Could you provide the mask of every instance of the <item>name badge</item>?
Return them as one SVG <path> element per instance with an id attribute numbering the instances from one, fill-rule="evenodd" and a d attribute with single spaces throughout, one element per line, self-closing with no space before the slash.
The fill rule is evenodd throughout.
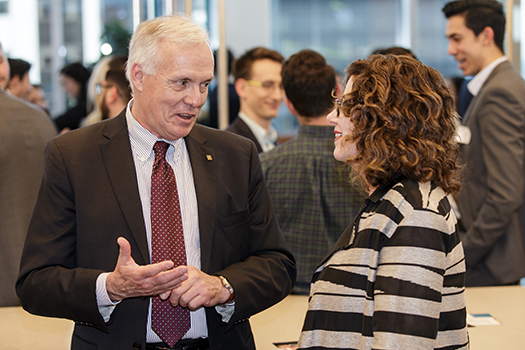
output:
<path id="1" fill-rule="evenodd" d="M 471 131 L 469 127 L 464 125 L 457 125 L 455 139 L 456 142 L 460 144 L 469 144 L 471 140 Z"/>

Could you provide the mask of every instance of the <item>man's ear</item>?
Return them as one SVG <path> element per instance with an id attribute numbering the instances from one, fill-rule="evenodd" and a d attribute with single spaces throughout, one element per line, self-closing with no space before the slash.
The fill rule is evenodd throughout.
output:
<path id="1" fill-rule="evenodd" d="M 491 42 L 494 43 L 494 31 L 492 27 L 488 26 L 486 26 L 479 35 L 482 35 L 482 43 L 485 45 L 489 45 Z"/>
<path id="2" fill-rule="evenodd" d="M 246 80 L 242 78 L 238 78 L 235 82 L 234 86 L 237 93 L 240 98 L 242 99 L 246 96 L 247 82 Z"/>
<path id="3" fill-rule="evenodd" d="M 17 88 L 21 80 L 19 75 L 15 75 L 9 79 L 8 86 L 6 86 L 10 89 Z"/>
<path id="4" fill-rule="evenodd" d="M 289 111 L 291 115 L 297 115 L 297 112 L 291 101 L 286 97 L 284 99 L 285 104 Z"/>
<path id="5" fill-rule="evenodd" d="M 145 74 L 141 66 L 137 63 L 133 63 L 131 69 L 131 85 L 132 83 L 136 92 L 142 92 L 143 90 L 143 86 L 144 78 Z"/>

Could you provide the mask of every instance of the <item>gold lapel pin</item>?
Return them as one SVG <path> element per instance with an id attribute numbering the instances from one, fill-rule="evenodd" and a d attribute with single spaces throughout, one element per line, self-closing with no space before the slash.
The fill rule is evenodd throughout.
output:
<path id="1" fill-rule="evenodd" d="M 207 160 L 209 161 L 213 160 L 212 156 L 210 155 L 206 155 Z"/>

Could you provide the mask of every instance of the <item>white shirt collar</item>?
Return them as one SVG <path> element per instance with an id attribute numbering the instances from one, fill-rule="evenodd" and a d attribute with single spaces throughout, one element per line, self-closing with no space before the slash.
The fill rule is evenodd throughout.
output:
<path id="1" fill-rule="evenodd" d="M 472 78 L 470 82 L 466 85 L 469 91 L 474 97 L 478 94 L 486 80 L 495 68 L 497 66 L 501 63 L 508 60 L 506 56 L 503 56 L 493 61 Z"/>
<path id="2" fill-rule="evenodd" d="M 243 112 L 239 112 L 239 116 L 247 125 L 250 129 L 261 146 L 263 152 L 266 152 L 274 148 L 275 148 L 275 143 L 277 139 L 278 134 L 275 128 L 271 124 L 268 132 L 267 130 L 251 119 Z"/>
<path id="3" fill-rule="evenodd" d="M 174 141 L 171 141 L 163 139 L 159 139 L 152 133 L 141 125 L 133 116 L 131 112 L 131 108 L 133 104 L 133 98 L 128 104 L 126 111 L 126 118 L 128 126 L 128 130 L 130 137 L 130 141 L 138 156 L 138 158 L 141 162 L 145 162 L 150 156 L 154 155 L 153 146 L 159 140 L 165 141 L 173 146 L 175 150 L 175 160 L 180 152 L 181 148 L 182 138 Z"/>

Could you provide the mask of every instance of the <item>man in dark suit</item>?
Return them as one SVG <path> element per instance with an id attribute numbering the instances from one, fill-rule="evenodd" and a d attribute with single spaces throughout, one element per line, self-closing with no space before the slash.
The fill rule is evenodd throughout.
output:
<path id="1" fill-rule="evenodd" d="M 468 172 L 457 200 L 460 213 L 460 231 L 466 258 L 466 286 L 475 286 L 517 284 L 525 274 L 525 249 L 524 242 L 525 212 L 524 199 L 525 193 L 525 83 L 503 54 L 503 42 L 505 26 L 505 16 L 500 2 L 489 0 L 472 1 L 455 1 L 447 4 L 443 9 L 447 22 L 446 35 L 449 39 L 448 53 L 454 56 L 465 76 L 474 76 L 467 86 L 474 97 L 465 114 L 458 129 L 461 140 L 460 155 Z"/>
<path id="2" fill-rule="evenodd" d="M 0 249 L 0 307 L 20 305 L 14 286 L 18 273 L 21 254 L 43 171 L 44 155 L 44 149 L 47 141 L 56 135 L 56 130 L 53 123 L 43 110 L 38 107 L 9 94 L 3 89 L 5 85 L 0 78 L 0 239 L 2 243 Z M 6 72 L 9 77 L 6 58 L 0 45 L 0 75 Z"/>
<path id="3" fill-rule="evenodd" d="M 49 143 L 46 154 L 46 170 L 24 250 L 17 288 L 23 307 L 30 312 L 41 315 L 69 318 L 76 322 L 71 349 L 255 349 L 248 318 L 281 300 L 291 291 L 295 278 L 295 263 L 276 221 L 271 200 L 265 185 L 255 146 L 241 137 L 195 124 L 197 116 L 206 99 L 208 86 L 213 76 L 213 59 L 206 31 L 184 15 L 157 18 L 140 24 L 130 42 L 127 76 L 135 97 L 120 115 L 112 119 L 65 134 Z M 158 206 L 153 197 L 158 142 L 167 146 L 165 161 L 175 176 L 181 215 L 166 220 L 181 220 L 187 264 L 177 266 L 170 260 L 155 262 L 154 257 L 158 251 L 154 246 Z M 189 330 L 173 345 L 154 329 L 155 304 L 169 302 L 175 309 L 191 309 Z M 159 204 L 161 208 L 177 204 L 171 201 Z M 171 334 L 181 331 L 181 326 L 168 329 Z"/>
<path id="4" fill-rule="evenodd" d="M 227 130 L 250 139 L 254 142 L 259 153 L 269 151 L 275 147 L 278 135 L 271 122 L 276 117 L 284 97 L 281 74 L 282 65 L 284 58 L 276 51 L 261 47 L 257 47 L 248 51 L 234 62 L 233 74 L 235 79 L 235 88 L 240 99 L 240 113 Z"/>

